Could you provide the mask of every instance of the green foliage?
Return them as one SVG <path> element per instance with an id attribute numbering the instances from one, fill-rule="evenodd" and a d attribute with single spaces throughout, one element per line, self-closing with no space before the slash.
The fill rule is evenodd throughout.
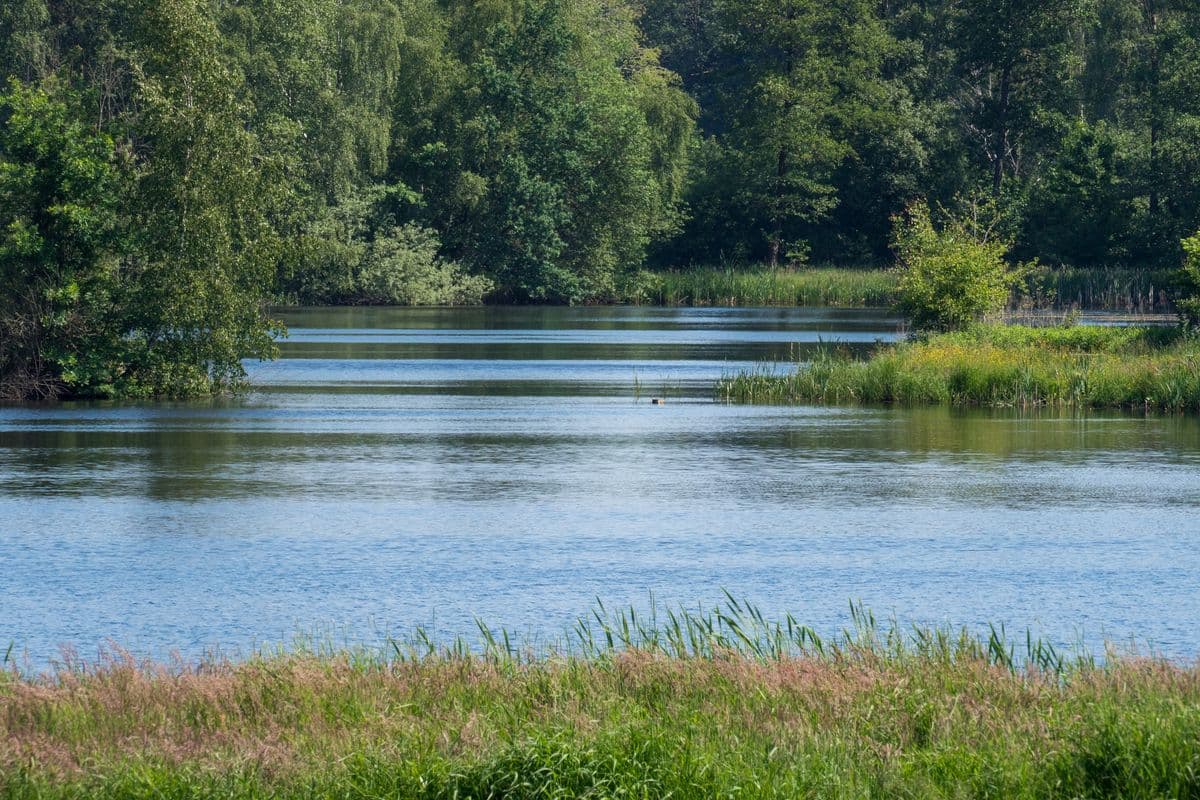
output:
<path id="1" fill-rule="evenodd" d="M 366 252 L 358 281 L 358 301 L 376 304 L 412 305 L 459 305 L 478 304 L 492 288 L 491 280 L 485 277 L 464 275 L 459 264 L 442 260 L 438 254 L 440 243 L 435 232 L 411 223 L 384 230 L 377 235 Z"/>
<path id="2" fill-rule="evenodd" d="M 898 286 L 898 306 L 918 329 L 951 330 L 965 327 L 985 317 L 1002 311 L 1011 291 L 1022 273 L 1010 268 L 1005 258 L 1010 245 L 997 237 L 991 225 L 975 216 L 949 216 L 940 230 L 934 226 L 928 207 L 923 203 L 916 203 L 895 222 L 894 245 L 901 271 Z"/>
<path id="3" fill-rule="evenodd" d="M 306 304 L 339 304 L 459 305 L 478 304 L 494 287 L 489 277 L 468 275 L 458 263 L 441 258 L 441 241 L 436 232 L 412 222 L 399 225 L 380 210 L 394 200 L 394 191 L 386 187 L 376 187 L 347 196 L 337 206 L 328 206 L 306 226 L 279 276 L 281 293 L 290 301 Z"/>
<path id="4" fill-rule="evenodd" d="M 1074 57 L 1072 35 L 1085 22 L 1089 0 L 966 0 L 955 5 L 951 42 L 955 49 L 953 73 L 960 83 L 959 95 L 970 154 L 987 168 L 994 196 L 1001 195 L 1005 176 L 1019 171 L 1023 146 L 1054 136 L 1050 125 L 1056 116 L 1070 109 L 1070 71 Z"/>
<path id="5" fill-rule="evenodd" d="M 280 243 L 268 216 L 273 203 L 279 202 L 272 179 L 276 163 L 245 124 L 249 111 L 234 92 L 239 78 L 219 52 L 219 34 L 203 0 L 128 0 L 140 23 L 128 32 L 136 61 L 131 64 L 133 105 L 126 111 L 145 152 L 135 167 L 136 182 L 130 205 L 133 242 L 127 255 L 141 273 L 127 285 L 123 298 L 130 379 L 122 394 L 181 396 L 204 394 L 237 386 L 244 376 L 242 358 L 268 358 L 274 354 L 273 329 L 263 312 Z"/>
<path id="6" fill-rule="evenodd" d="M 519 301 L 575 302 L 612 293 L 617 274 L 640 265 L 649 242 L 674 228 L 695 107 L 641 43 L 629 9 L 560 0 L 529 0 L 514 4 L 450 4 L 447 47 L 461 63 L 446 94 L 431 112 L 438 125 L 414 131 L 409 150 L 398 162 L 400 177 L 410 185 L 429 187 L 417 218 L 441 231 L 448 253 L 476 273 L 493 277 L 502 296 Z"/>
<path id="7" fill-rule="evenodd" d="M 246 126 L 246 111 L 231 91 L 239 83 L 218 51 L 218 36 L 205 4 L 192 0 L 88 0 L 56 17 L 72 44 L 71 64 L 40 78 L 43 88 L 12 84 L 5 100 L 6 223 L 12 239 L 5 251 L 5 273 L 19 303 L 5 310 L 0 323 L 13 328 L 1 367 L 8 394 L 20 398 L 74 396 L 182 396 L 208 393 L 236 386 L 243 376 L 242 358 L 271 356 L 274 332 L 262 312 L 279 241 L 266 215 L 273 201 L 272 160 Z M 81 74 L 103 76 L 102 87 L 75 80 Z M 109 31 L 106 38 L 95 35 L 92 26 Z"/>
<path id="8" fill-rule="evenodd" d="M 118 264 L 119 235 L 118 208 L 123 186 L 111 138 L 88 129 L 74 117 L 63 98 L 23 86 L 14 79 L 0 98 L 0 399 L 51 398 L 67 392 L 94 389 L 104 392 L 117 381 L 119 333 L 109 312 Z"/>
<path id="9" fill-rule="evenodd" d="M 1181 242 L 1186 256 L 1180 279 L 1181 295 L 1175 302 L 1183 323 L 1187 328 L 1195 329 L 1200 323 L 1200 232 L 1198 234 Z"/>
<path id="10" fill-rule="evenodd" d="M 795 268 L 805 263 L 882 264 L 893 256 L 889 222 L 920 197 L 937 206 L 990 188 L 1014 256 L 1070 268 L 1050 276 L 1064 297 L 1160 309 L 1161 283 L 1153 271 L 1178 265 L 1180 243 L 1200 219 L 1200 6 L 1183 0 L 902 0 L 894 2 L 791 0 L 198 0 L 14 0 L 0 5 L 0 75 L 59 104 L 33 136 L 61 155 L 57 163 L 12 140 L 8 222 L 71 200 L 63 191 L 18 185 L 68 168 L 74 149 L 110 164 L 74 205 L 111 217 L 103 225 L 28 229 L 46 238 L 41 256 L 22 225 L 8 228 L 10 259 L 23 252 L 22 275 L 59 247 L 64 268 L 2 323 L 13 329 L 5 370 L 13 394 L 193 394 L 237 385 L 243 359 L 271 355 L 271 329 L 262 312 L 266 300 L 313 303 L 514 301 L 576 303 L 655 294 L 641 268 L 699 266 L 697 302 L 718 302 L 722 290 L 703 266 Z M 923 255 L 908 287 L 934 327 L 960 325 L 996 307 L 1000 281 L 985 281 L 995 246 L 951 226 L 907 237 Z M 759 275 L 728 294 L 775 299 L 791 290 Z M 87 276 L 74 299 L 70 274 Z"/>
<path id="11" fill-rule="evenodd" d="M 1022 249 L 1047 262 L 1093 268 L 1128 262 L 1131 244 L 1129 221 L 1136 218 L 1136 209 L 1122 175 L 1126 168 L 1121 159 L 1129 147 L 1121 133 L 1103 121 L 1093 126 L 1079 120 L 1070 126 L 1061 143 L 1058 153 L 1048 161 L 1041 180 L 1027 201 L 1021 235 Z"/>
<path id="12" fill-rule="evenodd" d="M 876 109 L 906 107 L 908 97 L 902 86 L 886 81 L 881 63 L 895 45 L 869 3 L 852 2 L 835 5 L 805 0 L 783 4 L 758 0 L 740 0 L 715 5 L 711 18 L 705 18 L 717 46 L 728 65 L 696 75 L 695 80 L 713 83 L 689 86 L 701 96 L 713 98 L 707 112 L 720 120 L 701 153 L 701 165 L 688 198 L 696 216 L 678 242 L 686 259 L 697 261 L 764 259 L 770 267 L 804 262 L 810 250 L 810 238 L 821 229 L 839 203 L 838 171 L 846 170 L 858 177 L 880 169 L 855 170 L 849 166 L 868 154 L 890 165 L 894 158 L 907 159 L 920 149 L 906 128 L 908 117 Z M 689 43 L 696 39 L 694 30 L 685 26 L 667 30 Z M 874 148 L 883 136 L 899 146 L 892 152 Z"/>

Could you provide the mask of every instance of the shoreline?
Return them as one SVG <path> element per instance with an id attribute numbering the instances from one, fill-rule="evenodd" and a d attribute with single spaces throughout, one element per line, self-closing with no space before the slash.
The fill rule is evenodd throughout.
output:
<path id="1" fill-rule="evenodd" d="M 577 304 L 584 307 L 631 306 L 654 307 L 754 307 L 883 308 L 892 306 L 896 299 L 896 273 L 892 268 L 866 267 L 813 266 L 790 270 L 747 267 L 738 269 L 704 268 L 689 270 L 641 270 L 629 276 L 610 295 Z M 1172 275 L 1169 270 L 1129 269 L 1105 269 L 1089 270 L 1066 268 L 1057 270 L 1043 269 L 1036 277 L 1032 293 L 1026 298 L 1013 297 L 1008 308 L 1016 313 L 1088 313 L 1105 312 L 1129 314 L 1136 317 L 1153 316 L 1173 317 L 1173 309 L 1164 290 Z M 343 307 L 347 304 L 277 304 L 284 308 Z M 352 307 L 452 308 L 456 306 L 394 306 L 367 304 L 348 304 Z M 502 300 L 485 301 L 478 305 L 457 307 L 503 307 L 511 304 Z M 524 305 L 556 307 L 551 302 Z"/>

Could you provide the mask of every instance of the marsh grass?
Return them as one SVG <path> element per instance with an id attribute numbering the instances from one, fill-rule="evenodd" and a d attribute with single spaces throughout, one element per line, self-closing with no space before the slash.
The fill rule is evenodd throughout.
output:
<path id="1" fill-rule="evenodd" d="M 613 299 L 628 303 L 673 306 L 787 306 L 886 307 L 896 303 L 897 275 L 893 270 L 874 268 L 805 267 L 793 270 L 698 268 L 689 271 L 638 272 Z M 1120 268 L 1076 269 L 1072 268 L 1042 269 L 1030 275 L 1022 294 L 1011 297 L 1010 308 L 1029 307 L 1040 309 L 1073 309 L 1135 313 L 1161 313 L 1173 311 L 1169 295 L 1174 277 L 1170 271 Z"/>
<path id="2" fill-rule="evenodd" d="M 672 306 L 806 306 L 867 307 L 888 305 L 894 300 L 895 278 L 890 271 L 866 268 L 862 269 L 817 267 L 794 270 L 757 269 L 733 270 L 708 268 L 676 272 L 642 272 L 620 299 L 625 302 Z"/>
<path id="3" fill-rule="evenodd" d="M 1061 268 L 1052 270 L 1043 269 L 1030 277 L 1035 300 L 1040 296 L 1047 307 L 1113 311 L 1132 313 L 1160 313 L 1173 311 L 1171 296 L 1177 277 L 1173 271 L 1156 269 L 1106 268 L 1081 269 L 1075 268 Z"/>
<path id="4" fill-rule="evenodd" d="M 944 334 L 879 348 L 865 361 L 834 349 L 821 350 L 809 364 L 784 372 L 761 370 L 742 373 L 722 380 L 717 389 L 718 396 L 729 401 L 759 403 L 883 403 L 1002 407 L 1121 408 L 1161 412 L 1200 412 L 1200 341 L 1171 328 L 1097 327 L 1032 328 L 1021 326 L 988 325 L 959 333 Z"/>
<path id="5" fill-rule="evenodd" d="M 96 666 L 75 662 L 39 679 L 8 673 L 0 681 L 0 795 L 13 798 L 98 797 L 562 798 L 571 797 L 1196 797 L 1200 792 L 1200 671 L 1157 659 L 1069 657 L 1031 636 L 1013 642 L 995 627 L 978 636 L 966 631 L 881 626 L 862 607 L 853 607 L 851 627 L 827 639 L 790 617 L 770 622 L 752 605 L 729 598 L 724 606 L 702 614 L 679 609 L 611 613 L 599 606 L 557 649 L 528 650 L 502 631 L 481 624 L 479 642 L 439 645 L 422 633 L 379 650 L 324 652 L 300 649 L 250 659 L 156 666 L 117 653 Z"/>

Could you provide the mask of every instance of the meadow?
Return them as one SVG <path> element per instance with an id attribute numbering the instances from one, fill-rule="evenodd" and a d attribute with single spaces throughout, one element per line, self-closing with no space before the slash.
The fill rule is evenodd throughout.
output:
<path id="1" fill-rule="evenodd" d="M 1018 798 L 1085 797 L 1200 797 L 1200 669 L 1148 657 L 1067 655 L 1032 636 L 1013 642 L 995 627 L 978 632 L 879 625 L 867 611 L 853 607 L 853 627 L 825 640 L 791 617 L 770 623 L 753 606 L 730 599 L 726 606 L 707 614 L 672 611 L 649 617 L 628 611 L 582 619 L 569 646 L 554 650 L 518 647 L 506 633 L 482 626 L 477 646 L 438 645 L 422 634 L 378 651 L 331 651 L 302 647 L 242 660 L 154 666 L 117 653 L 96 666 L 69 661 L 39 678 L 8 671 L 0 682 L 0 795 L 11 798 L 290 798 L 490 798 L 937 797 Z"/>
<path id="2" fill-rule="evenodd" d="M 718 384 L 717 395 L 727 401 L 757 403 L 885 403 L 1027 408 L 1124 408 L 1145 411 L 1200 412 L 1200 341 L 1174 328 L 1073 326 L 1036 328 L 1017 325 L 981 325 L 962 332 L 928 335 L 895 345 L 881 345 L 867 360 L 860 360 L 833 347 L 822 350 L 810 363 L 782 371 L 768 367 L 727 377 Z"/>

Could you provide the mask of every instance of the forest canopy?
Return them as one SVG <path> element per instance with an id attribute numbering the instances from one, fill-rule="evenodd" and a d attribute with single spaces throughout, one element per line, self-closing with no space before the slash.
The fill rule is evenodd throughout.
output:
<path id="1" fill-rule="evenodd" d="M 1189 0 L 182 0 L 7 0 L 0 13 L 0 397 L 186 395 L 221 390 L 242 379 L 241 359 L 270 356 L 274 329 L 265 311 L 270 302 L 453 304 L 481 301 L 578 303 L 610 299 L 637 269 L 710 265 L 891 262 L 890 221 L 917 201 L 948 209 L 961 199 L 985 197 L 1001 212 L 1012 259 L 1078 267 L 1179 266 L 1182 240 L 1200 228 L 1200 7 Z"/>

